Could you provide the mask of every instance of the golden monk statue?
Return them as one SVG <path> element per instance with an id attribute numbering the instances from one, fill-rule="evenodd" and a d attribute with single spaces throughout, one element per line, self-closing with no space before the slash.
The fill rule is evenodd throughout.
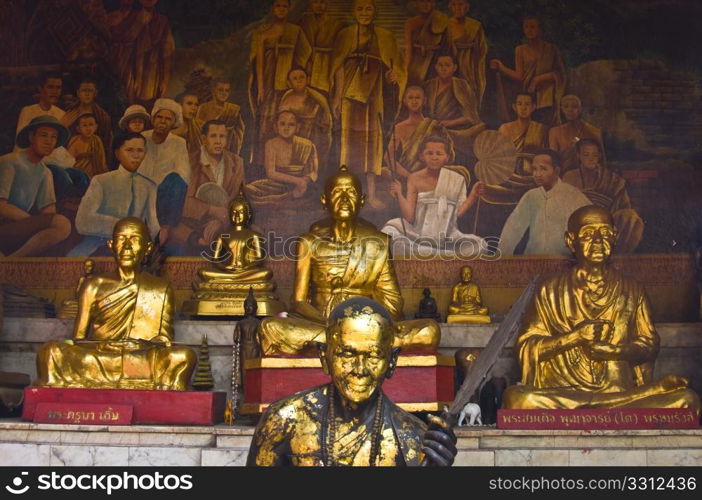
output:
<path id="1" fill-rule="evenodd" d="M 108 243 L 117 263 L 117 275 L 97 275 L 86 278 L 80 290 L 78 312 L 72 340 L 46 342 L 37 354 L 37 386 L 83 388 L 166 390 L 186 390 L 197 359 L 194 351 L 189 347 L 172 346 L 174 306 L 173 290 L 167 281 L 141 271 L 141 263 L 153 248 L 146 225 L 138 218 L 128 217 L 119 220 L 114 226 L 113 237 Z"/>
<path id="2" fill-rule="evenodd" d="M 213 254 L 207 257 L 215 266 L 198 270 L 198 275 L 203 282 L 193 284 L 194 292 L 192 298 L 183 304 L 183 313 L 190 314 L 216 316 L 241 315 L 245 313 L 244 303 L 250 290 L 253 290 L 257 302 L 259 315 L 269 315 L 277 313 L 282 309 L 282 305 L 274 295 L 275 283 L 272 279 L 272 272 L 263 266 L 264 253 L 262 243 L 262 235 L 250 227 L 252 216 L 252 209 L 242 189 L 230 204 L 229 209 L 232 227 L 227 234 L 220 235 L 214 243 Z"/>
<path id="3" fill-rule="evenodd" d="M 461 268 L 461 282 L 457 284 L 452 288 L 452 292 L 448 310 L 447 323 L 490 323 L 491 320 L 488 314 L 488 308 L 483 305 L 479 286 L 472 282 L 472 278 L 473 272 L 471 267 L 466 265 Z"/>
<path id="4" fill-rule="evenodd" d="M 700 400 L 685 378 L 669 375 L 654 382 L 653 371 L 660 340 L 651 319 L 648 300 L 641 285 L 620 275 L 607 264 L 617 238 L 610 211 L 591 205 L 576 210 L 569 219 L 565 236 L 567 245 L 575 255 L 577 262 L 574 268 L 545 282 L 537 292 L 522 324 L 516 347 L 522 371 L 521 384 L 507 389 L 503 397 L 504 407 L 513 409 L 642 408 L 692 408 L 699 414 Z"/>
<path id="5" fill-rule="evenodd" d="M 320 200 L 331 217 L 313 224 L 309 232 L 300 237 L 297 247 L 295 284 L 290 306 L 293 316 L 286 318 L 268 318 L 262 322 L 260 336 L 262 350 L 265 355 L 282 354 L 297 354 L 310 351 L 316 342 L 324 342 L 327 305 L 332 301 L 336 304 L 351 297 L 365 296 L 375 299 L 388 309 L 396 321 L 402 318 L 403 303 L 390 255 L 390 237 L 379 231 L 370 223 L 357 216 L 365 201 L 359 179 L 342 166 L 339 172 L 327 180 Z M 395 345 L 407 350 L 429 350 L 437 348 L 440 338 L 440 326 L 430 319 L 408 320 L 396 323 Z"/>
<path id="6" fill-rule="evenodd" d="M 430 415 L 431 426 L 428 431 L 423 422 L 396 406 L 381 390 L 382 382 L 391 376 L 396 365 L 399 348 L 393 348 L 393 329 L 391 313 L 376 302 L 364 297 L 357 297 L 339 304 L 331 313 L 327 331 L 328 343 L 320 349 L 323 367 L 333 382 L 306 390 L 280 400 L 270 405 L 258 424 L 250 447 L 247 466 L 415 466 L 419 465 L 450 466 L 456 455 L 456 437 L 448 424 L 440 418 Z"/>

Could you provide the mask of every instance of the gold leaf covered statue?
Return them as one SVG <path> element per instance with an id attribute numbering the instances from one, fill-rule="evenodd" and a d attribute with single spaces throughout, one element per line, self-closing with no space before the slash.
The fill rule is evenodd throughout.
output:
<path id="1" fill-rule="evenodd" d="M 90 278 L 92 276 L 94 268 L 94 261 L 91 259 L 86 259 L 83 264 L 83 269 L 84 273 L 79 280 L 75 293 L 75 298 L 64 300 L 57 316 L 58 318 L 65 319 L 73 319 L 77 316 L 78 308 L 78 298 L 81 287 L 86 278 Z"/>
<path id="2" fill-rule="evenodd" d="M 379 231 L 371 224 L 357 216 L 365 201 L 359 179 L 342 166 L 337 174 L 330 177 L 326 182 L 321 201 L 331 218 L 314 223 L 308 232 L 299 237 L 297 248 L 295 284 L 290 306 L 292 315 L 287 318 L 267 318 L 261 324 L 260 339 L 263 355 L 306 353 L 315 348 L 315 342 L 323 342 L 325 337 L 325 324 L 328 312 L 341 302 L 352 297 L 369 297 L 379 302 L 389 310 L 395 321 L 402 318 L 403 301 L 398 285 L 390 254 L 390 237 Z M 396 322 L 395 346 L 403 347 L 403 351 L 436 349 L 440 339 L 440 329 L 437 323 L 427 318 Z"/>
<path id="3" fill-rule="evenodd" d="M 271 404 L 258 423 L 250 448 L 247 465 L 266 466 L 418 466 L 426 458 L 426 465 L 451 466 L 456 455 L 456 437 L 447 422 L 432 415 L 428 416 L 432 424 L 429 431 L 422 421 L 401 409 L 386 397 L 380 388 L 385 379 L 390 378 L 396 366 L 399 348 L 393 348 L 394 329 L 390 312 L 376 302 L 364 297 L 357 297 L 340 303 L 331 313 L 327 333 L 328 344 L 320 346 L 322 366 L 333 382 L 300 392 Z"/>
<path id="4" fill-rule="evenodd" d="M 488 314 L 488 308 L 483 306 L 479 285 L 472 282 L 472 278 L 473 272 L 471 267 L 466 265 L 461 268 L 461 282 L 453 286 L 448 312 L 447 323 L 490 323 L 491 320 Z"/>
<path id="5" fill-rule="evenodd" d="M 252 288 L 258 305 L 258 315 L 273 315 L 282 310 L 283 306 L 277 299 L 274 293 L 276 286 L 272 278 L 272 272 L 263 266 L 264 254 L 262 244 L 262 235 L 250 227 L 252 216 L 252 209 L 242 190 L 231 202 L 229 208 L 232 227 L 228 233 L 220 235 L 214 243 L 214 253 L 210 258 L 214 266 L 198 270 L 198 274 L 202 282 L 193 284 L 194 292 L 192 298 L 183 304 L 183 312 L 187 314 L 210 316 L 244 315 L 244 301 Z"/>
<path id="6" fill-rule="evenodd" d="M 594 206 L 584 206 L 570 216 L 565 237 L 568 246 L 575 255 L 577 263 L 571 270 L 550 279 L 540 286 L 522 324 L 516 347 L 522 372 L 521 384 L 509 387 L 503 396 L 504 408 L 516 409 L 637 408 L 693 408 L 699 415 L 701 399 L 689 387 L 686 378 L 669 375 L 653 381 L 653 369 L 660 341 L 651 319 L 649 303 L 641 284 L 620 275 L 607 264 L 617 237 L 610 211 Z"/>
<path id="7" fill-rule="evenodd" d="M 174 306 L 173 290 L 167 281 L 142 271 L 142 262 L 153 248 L 146 225 L 138 218 L 126 217 L 115 223 L 112 240 L 107 241 L 117 263 L 117 274 L 94 275 L 85 279 L 79 291 L 78 312 L 72 339 L 64 341 L 51 341 L 44 344 L 37 355 L 37 386 L 54 387 L 166 390 L 186 390 L 197 359 L 194 351 L 187 347 L 172 346 Z"/>

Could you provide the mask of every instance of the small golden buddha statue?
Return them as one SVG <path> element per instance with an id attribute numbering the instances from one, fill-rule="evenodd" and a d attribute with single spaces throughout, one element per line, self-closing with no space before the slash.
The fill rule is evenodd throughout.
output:
<path id="1" fill-rule="evenodd" d="M 197 359 L 195 352 L 187 347 L 172 345 L 174 308 L 173 290 L 167 281 L 141 270 L 143 260 L 153 249 L 146 224 L 137 218 L 127 217 L 115 223 L 112 240 L 107 241 L 117 263 L 117 273 L 86 277 L 80 289 L 77 314 L 72 340 L 46 342 L 37 353 L 37 386 L 50 387 L 168 390 L 186 390 Z"/>
<path id="2" fill-rule="evenodd" d="M 653 376 L 654 363 L 659 350 L 660 340 L 652 321 L 649 303 L 643 288 L 639 283 L 620 275 L 607 263 L 618 237 L 609 210 L 590 205 L 578 209 L 570 216 L 565 236 L 566 244 L 576 257 L 576 265 L 570 270 L 545 281 L 534 295 L 533 303 L 523 320 L 515 348 L 522 371 L 521 385 L 509 386 L 503 396 L 503 408 L 514 409 L 641 408 L 692 408 L 699 414 L 700 400 L 685 378 L 669 375 L 654 381 Z"/>
<path id="3" fill-rule="evenodd" d="M 94 261 L 91 259 L 85 259 L 83 266 L 84 273 L 81 277 L 75 290 L 74 298 L 64 300 L 57 316 L 58 318 L 65 319 L 73 319 L 77 316 L 78 308 L 78 298 L 80 294 L 80 290 L 86 278 L 90 278 L 92 276 L 94 268 Z"/>
<path id="4" fill-rule="evenodd" d="M 418 466 L 426 459 L 425 465 L 450 467 L 456 455 L 456 437 L 447 421 L 432 415 L 427 416 L 432 424 L 428 431 L 425 424 L 390 401 L 381 389 L 382 384 L 394 371 L 400 349 L 393 346 L 395 334 L 391 313 L 379 303 L 365 297 L 356 297 L 341 303 L 331 312 L 326 333 L 327 343 L 321 350 L 323 370 L 332 378 L 330 383 L 299 392 L 271 404 L 258 423 L 249 451 L 247 466 Z"/>
<path id="5" fill-rule="evenodd" d="M 471 281 L 473 273 L 471 266 L 463 266 L 461 269 L 461 282 L 455 285 L 452 290 L 451 299 L 448 310 L 447 323 L 490 323 L 491 320 L 488 314 L 488 308 L 482 305 L 482 300 L 479 286 Z"/>
<path id="6" fill-rule="evenodd" d="M 283 310 L 283 305 L 278 300 L 274 293 L 276 286 L 272 278 L 272 272 L 263 266 L 264 254 L 262 246 L 262 235 L 250 227 L 252 216 L 252 210 L 242 190 L 230 203 L 230 218 L 232 226 L 229 232 L 218 237 L 214 244 L 214 253 L 209 257 L 214 266 L 198 270 L 201 282 L 193 284 L 194 292 L 192 298 L 184 303 L 183 310 L 185 314 L 208 316 L 241 316 L 245 315 L 244 302 L 251 288 L 258 304 L 258 315 L 263 316 L 273 315 Z"/>
<path id="7" fill-rule="evenodd" d="M 359 179 L 342 166 L 337 173 L 327 179 L 321 201 L 329 217 L 313 224 L 309 232 L 300 236 L 297 247 L 295 283 L 290 306 L 290 318 L 265 318 L 261 324 L 259 335 L 263 355 L 288 354 L 308 354 L 316 351 L 316 342 L 323 342 L 325 337 L 325 324 L 330 310 L 343 300 L 355 297 L 368 297 L 379 301 L 395 318 L 395 346 L 402 347 L 403 352 L 433 350 L 437 348 L 441 334 L 439 325 L 431 319 L 418 319 L 402 321 L 403 300 L 398 284 L 390 253 L 391 238 L 358 215 L 365 202 L 365 196 Z"/>

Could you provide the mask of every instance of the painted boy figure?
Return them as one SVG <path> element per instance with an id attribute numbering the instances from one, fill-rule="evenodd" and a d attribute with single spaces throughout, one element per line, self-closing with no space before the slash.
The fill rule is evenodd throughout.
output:
<path id="1" fill-rule="evenodd" d="M 422 143 L 421 155 L 424 168 L 409 175 L 407 183 L 407 196 L 403 195 L 401 183 L 395 180 L 391 186 L 391 194 L 398 199 L 403 219 L 391 219 L 381 231 L 392 236 L 394 253 L 403 254 L 418 252 L 421 257 L 438 253 L 475 257 L 487 248 L 486 243 L 478 236 L 463 233 L 458 229 L 457 220 L 469 210 L 477 201 L 482 184 L 477 182 L 467 196 L 466 170 L 462 167 L 448 165 L 450 143 L 439 137 L 429 137 Z"/>

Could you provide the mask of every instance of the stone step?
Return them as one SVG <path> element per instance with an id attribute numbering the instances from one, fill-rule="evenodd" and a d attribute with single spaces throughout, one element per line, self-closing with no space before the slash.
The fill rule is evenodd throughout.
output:
<path id="1" fill-rule="evenodd" d="M 54 425 L 5 420 L 0 423 L 0 466 L 240 466 L 245 464 L 254 429 L 250 426 L 209 426 L 199 427 Z M 455 465 L 475 466 L 702 466 L 702 429 L 684 430 L 550 431 L 503 430 L 492 427 L 456 428 L 458 454 Z"/>

